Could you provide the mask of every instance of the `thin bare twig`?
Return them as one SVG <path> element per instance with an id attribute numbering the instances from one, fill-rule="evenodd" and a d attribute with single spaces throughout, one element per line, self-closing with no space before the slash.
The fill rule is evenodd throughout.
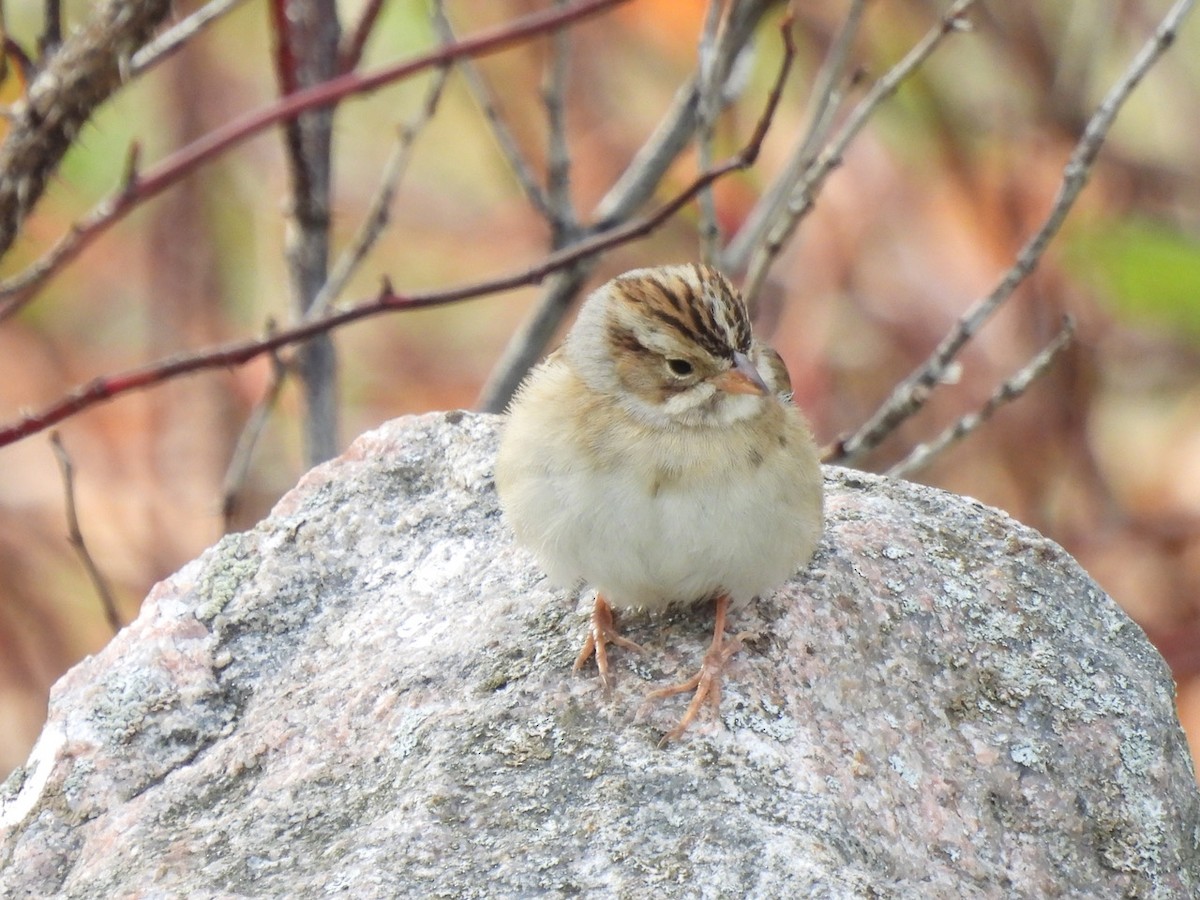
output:
<path id="1" fill-rule="evenodd" d="M 38 42 L 39 46 L 39 59 L 43 61 L 55 52 L 62 42 L 62 27 L 61 0 L 44 0 L 44 28 L 43 33 Z"/>
<path id="2" fill-rule="evenodd" d="M 717 77 L 717 58 L 718 34 L 721 24 L 722 0 L 709 0 L 698 49 L 698 107 L 697 152 L 700 168 L 707 169 L 713 163 L 716 121 L 721 109 L 721 86 Z M 709 187 L 698 196 L 700 258 L 704 263 L 715 264 L 720 243 L 720 234 L 713 191 Z"/>
<path id="3" fill-rule="evenodd" d="M 368 0 L 354 28 L 343 36 L 338 53 L 338 71 L 344 73 L 352 71 L 359 65 L 368 40 L 374 28 L 383 5 L 383 0 Z"/>
<path id="4" fill-rule="evenodd" d="M 399 182 L 410 158 L 413 142 L 435 111 L 449 74 L 448 66 L 440 70 L 421 110 L 411 123 L 400 130 L 397 144 L 386 162 L 381 182 L 362 225 L 348 247 L 341 253 L 328 278 L 308 310 L 308 319 L 324 316 L 383 232 Z M 286 382 L 289 369 L 273 351 L 272 378 L 264 395 L 256 405 L 240 433 L 223 483 L 222 496 L 222 513 L 226 530 L 230 527 L 255 448 Z M 271 322 L 268 327 L 268 335 L 277 329 Z"/>
<path id="5" fill-rule="evenodd" d="M 135 191 L 116 194 L 105 200 L 70 229 L 45 256 L 24 272 L 0 284 L 0 321 L 19 310 L 47 280 L 132 209 L 180 180 L 183 176 L 271 126 L 291 119 L 304 111 L 332 105 L 351 95 L 364 94 L 429 68 L 441 66 L 461 58 L 491 54 L 538 35 L 600 13 L 630 0 L 581 0 L 567 9 L 540 11 L 406 61 L 387 66 L 367 75 L 351 72 L 310 88 L 298 91 L 217 128 L 167 157 L 138 178 Z M 0 215 L 0 251 L 12 242 Z M 4 210 L 4 181 L 0 179 L 0 213 Z M 0 164 L 3 160 L 3 150 L 0 146 Z"/>
<path id="6" fill-rule="evenodd" d="M 754 164 L 775 113 L 795 48 L 788 33 L 785 38 L 787 51 L 780 72 L 751 138 L 741 151 L 693 180 L 690 185 L 648 215 L 593 235 L 548 255 L 537 264 L 521 272 L 463 286 L 415 295 L 397 295 L 387 283 L 375 298 L 315 320 L 297 323 L 264 338 L 230 343 L 199 352 L 178 355 L 117 374 L 95 378 L 79 386 L 39 411 L 27 413 L 0 428 L 0 447 L 42 431 L 80 411 L 123 394 L 203 370 L 240 365 L 259 356 L 330 331 L 354 321 L 390 311 L 426 308 L 492 294 L 539 282 L 551 274 L 577 267 L 583 260 L 649 234 L 696 197 L 699 191 L 716 179 Z"/>
<path id="7" fill-rule="evenodd" d="M 599 261 L 599 257 L 589 255 L 555 273 L 547 279 L 537 305 L 519 326 L 508 342 L 480 392 L 476 405 L 481 411 L 498 413 L 504 410 L 529 369 L 539 358 Z"/>
<path id="8" fill-rule="evenodd" d="M 7 79 L 12 74 L 9 66 L 15 66 L 17 70 L 16 74 L 19 78 L 22 85 L 27 85 L 36 72 L 36 65 L 22 46 L 8 34 L 5 26 L 2 7 L 0 7 L 0 36 L 2 36 L 2 48 L 3 56 L 0 60 L 0 80 Z M 17 114 L 12 104 L 4 104 L 0 109 L 0 114 L 6 122 L 16 119 Z"/>
<path id="9" fill-rule="evenodd" d="M 550 200 L 526 158 L 515 136 L 500 112 L 497 101 L 486 80 L 471 59 L 465 58 L 459 61 L 457 68 L 461 72 L 469 90 L 480 108 L 514 177 L 529 202 L 547 222 L 554 222 L 554 214 Z M 433 22 L 442 40 L 452 45 L 457 39 L 442 2 L 433 3 L 432 14 Z"/>
<path id="10" fill-rule="evenodd" d="M 1175 40 L 1179 27 L 1194 5 L 1195 0 L 1177 0 L 1090 118 L 1065 167 L 1059 189 L 1049 212 L 1042 224 L 1023 246 L 1014 263 L 1003 275 L 995 288 L 964 315 L 923 364 L 898 385 L 877 412 L 853 434 L 838 442 L 832 459 L 843 464 L 853 464 L 877 445 L 901 423 L 921 409 L 950 364 L 965 345 L 1035 268 L 1051 239 L 1055 236 L 1084 186 L 1115 117 L 1138 83 Z"/>
<path id="11" fill-rule="evenodd" d="M 1057 357 L 1072 341 L 1074 334 L 1074 322 L 1070 317 L 1066 317 L 1061 328 L 1052 341 L 1012 377 L 1001 384 L 979 410 L 965 415 L 930 442 L 920 444 L 913 448 L 907 456 L 888 470 L 886 474 L 892 477 L 904 477 L 922 468 L 948 447 L 969 435 L 991 418 L 998 409 L 1022 396 L 1034 382 L 1046 372 Z"/>
<path id="12" fill-rule="evenodd" d="M 385 163 L 380 182 L 363 222 L 348 246 L 343 250 L 319 293 L 309 308 L 308 317 L 315 318 L 323 315 L 336 300 L 375 244 L 386 226 L 397 189 L 410 160 L 414 141 L 435 113 L 451 69 L 444 67 L 438 72 L 421 109 L 410 123 L 399 130 L 397 142 Z"/>
<path id="13" fill-rule="evenodd" d="M 99 597 L 106 619 L 115 635 L 122 627 L 122 623 L 116 607 L 115 600 L 106 580 L 89 551 L 80 529 L 76 507 L 74 477 L 74 467 L 58 432 L 54 431 L 50 436 L 50 441 L 61 471 L 64 488 L 66 517 L 68 529 L 68 540 L 78 555 Z"/>
<path id="14" fill-rule="evenodd" d="M 691 140 L 697 127 L 699 95 L 698 76 L 694 74 L 676 93 L 669 110 L 614 184 L 596 206 L 589 234 L 603 233 L 624 223 L 652 196 L 667 170 Z M 539 359 L 595 265 L 595 257 L 585 256 L 576 264 L 559 272 L 548 283 L 538 303 L 510 340 L 482 389 L 477 407 L 490 412 L 502 411 L 530 367 Z M 736 58 L 770 8 L 780 5 L 780 0 L 742 0 L 732 5 L 717 53 L 720 79 L 727 83 Z"/>
<path id="15" fill-rule="evenodd" d="M 332 176 L 332 144 L 334 105 L 307 110 L 284 124 L 284 141 L 290 186 L 289 216 L 285 252 L 288 265 L 294 313 L 297 319 L 305 319 L 327 280 L 330 251 Z M 335 0 L 270 0 L 275 35 L 277 80 L 283 95 L 326 83 L 337 74 L 341 28 Z M 333 457 L 338 453 L 338 408 L 336 352 L 329 334 L 324 332 L 296 349 L 295 367 L 304 401 L 303 429 L 306 459 L 310 467 Z"/>
<path id="16" fill-rule="evenodd" d="M 767 221 L 766 237 L 751 250 L 746 278 L 743 283 L 743 294 L 753 301 L 760 292 L 770 266 L 801 220 L 811 208 L 819 191 L 828 175 L 841 164 L 845 151 L 883 100 L 893 95 L 906 78 L 926 60 L 948 35 L 965 30 L 968 26 L 963 14 L 979 0 L 956 0 L 932 29 L 894 66 L 872 86 L 822 153 L 805 169 L 803 177 L 791 193 L 784 209 Z"/>
<path id="17" fill-rule="evenodd" d="M 221 510 L 225 532 L 230 529 L 249 470 L 255 448 L 281 394 L 287 378 L 287 367 L 277 352 L 271 351 L 272 376 L 264 395 L 256 404 L 239 435 L 223 480 Z M 275 331 L 273 323 L 268 327 L 268 333 Z"/>
<path id="18" fill-rule="evenodd" d="M 843 21 L 815 78 L 808 103 L 809 121 L 789 161 L 770 187 L 759 199 L 722 254 L 720 267 L 727 272 L 742 272 L 746 266 L 751 252 L 760 244 L 769 228 L 778 218 L 783 208 L 829 135 L 843 98 L 843 84 L 847 78 L 853 45 L 864 15 L 867 0 L 852 0 Z M 743 297 L 752 311 L 758 295 L 748 296 L 743 292 Z"/>
<path id="19" fill-rule="evenodd" d="M 26 217 L 40 198 L 49 179 L 95 109 L 123 84 L 128 54 L 148 40 L 170 9 L 169 0 L 99 0 L 88 5 L 88 18 L 47 57 L 42 59 L 22 98 L 10 108 L 9 125 L 0 144 L 0 234 L 0 256 L 9 250 Z"/>
<path id="20" fill-rule="evenodd" d="M 131 77 L 136 77 L 171 55 L 209 24 L 241 3 L 244 0 L 211 0 L 154 38 L 133 54 L 130 60 L 129 71 Z"/>
<path id="21" fill-rule="evenodd" d="M 559 29 L 551 36 L 551 59 L 546 71 L 542 94 L 547 124 L 547 161 L 546 196 L 551 215 L 551 246 L 555 249 L 565 245 L 575 234 L 577 226 L 576 217 L 570 194 L 570 158 L 566 132 L 565 98 L 570 46 L 567 31 Z M 563 0 L 557 0 L 560 6 Z"/>
<path id="22" fill-rule="evenodd" d="M 631 163 L 597 205 L 593 215 L 595 229 L 608 228 L 628 217 L 651 196 L 667 170 L 693 138 L 698 124 L 699 78 L 695 72 L 677 91 L 670 107 L 654 131 L 635 155 Z M 733 75 L 737 58 L 768 11 L 781 4 L 781 0 L 744 0 L 733 4 L 718 47 L 719 79 L 726 84 Z M 734 92 L 727 90 L 722 93 L 722 98 L 732 100 Z M 784 40 L 794 42 L 790 33 Z"/>

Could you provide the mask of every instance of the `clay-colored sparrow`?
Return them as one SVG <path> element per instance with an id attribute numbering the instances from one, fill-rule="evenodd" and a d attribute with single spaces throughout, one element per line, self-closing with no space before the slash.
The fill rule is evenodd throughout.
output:
<path id="1" fill-rule="evenodd" d="M 584 581 L 596 589 L 594 611 L 577 670 L 594 654 L 602 681 L 608 684 L 606 643 L 641 650 L 614 630 L 611 607 L 652 609 L 716 599 L 714 640 L 696 677 L 650 694 L 649 699 L 695 690 L 694 697 L 678 726 L 664 738 L 664 743 L 683 734 L 706 698 L 719 705 L 721 669 L 742 644 L 723 632 L 727 611 L 779 586 L 810 560 L 823 529 L 821 469 L 810 431 L 800 412 L 788 402 L 790 384 L 779 354 L 753 340 L 745 306 L 728 281 L 712 267 L 685 265 L 629 271 L 589 295 L 563 346 L 530 374 L 513 401 L 495 467 L 501 505 L 519 540 L 531 549 L 553 581 L 569 587 Z"/>

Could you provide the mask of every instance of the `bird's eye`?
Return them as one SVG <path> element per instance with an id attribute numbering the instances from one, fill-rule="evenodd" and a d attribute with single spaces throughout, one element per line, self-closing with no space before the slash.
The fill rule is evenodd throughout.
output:
<path id="1" fill-rule="evenodd" d="M 693 372 L 693 365 L 685 359 L 672 358 L 667 360 L 667 366 L 674 375 L 682 377 L 689 375 Z"/>

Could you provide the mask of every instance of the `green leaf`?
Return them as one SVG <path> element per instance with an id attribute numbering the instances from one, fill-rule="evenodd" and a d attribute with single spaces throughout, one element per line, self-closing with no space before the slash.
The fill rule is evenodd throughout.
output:
<path id="1" fill-rule="evenodd" d="M 1065 243 L 1065 261 L 1071 270 L 1098 290 L 1116 314 L 1132 325 L 1176 332 L 1188 340 L 1200 341 L 1200 238 L 1166 223 L 1143 219 L 1120 222 L 1109 222 L 1075 229 Z"/>

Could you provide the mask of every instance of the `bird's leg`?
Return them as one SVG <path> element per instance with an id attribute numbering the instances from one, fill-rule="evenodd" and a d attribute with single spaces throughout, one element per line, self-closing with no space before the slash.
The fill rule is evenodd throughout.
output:
<path id="1" fill-rule="evenodd" d="M 731 638 L 725 636 L 725 622 L 730 600 L 729 595 L 721 595 L 716 599 L 715 624 L 713 637 L 709 648 L 696 675 L 683 682 L 650 692 L 646 698 L 646 703 L 693 690 L 694 695 L 680 722 L 663 737 L 659 744 L 660 748 L 680 737 L 695 719 L 706 698 L 712 704 L 715 714 L 719 713 L 722 671 L 727 663 L 742 647 L 742 634 Z"/>
<path id="2" fill-rule="evenodd" d="M 577 672 L 594 654 L 602 683 L 607 690 L 610 686 L 607 657 L 606 644 L 610 642 L 620 647 L 642 653 L 642 646 L 621 636 L 614 627 L 611 607 L 601 594 L 597 592 L 586 639 L 573 667 Z"/>

